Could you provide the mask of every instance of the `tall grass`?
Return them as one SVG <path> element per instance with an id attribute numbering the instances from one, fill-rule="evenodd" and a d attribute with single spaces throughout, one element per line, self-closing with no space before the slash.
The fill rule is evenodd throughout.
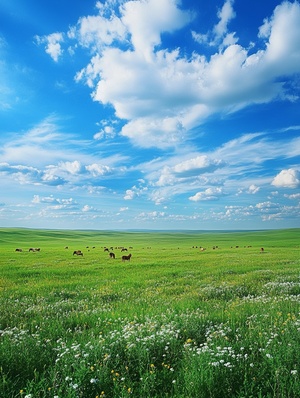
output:
<path id="1" fill-rule="evenodd" d="M 300 385 L 300 332 L 299 230 L 268 231 L 225 233 L 136 233 L 81 231 L 50 231 L 1 229 L 0 234 L 1 249 L 0 268 L 0 359 L 0 398 L 25 398 L 168 397 L 180 398 L 279 397 L 299 397 Z M 133 254 L 130 262 L 121 262 L 123 245 Z M 104 248 L 113 246 L 116 260 L 110 259 Z M 84 251 L 83 257 L 73 256 L 73 250 Z M 41 252 L 28 252 L 29 247 L 41 247 Z M 16 247 L 22 248 L 23 252 L 15 252 Z"/>

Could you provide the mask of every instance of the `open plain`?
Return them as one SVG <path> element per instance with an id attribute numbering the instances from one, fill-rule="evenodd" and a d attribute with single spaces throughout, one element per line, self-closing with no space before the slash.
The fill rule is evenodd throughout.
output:
<path id="1" fill-rule="evenodd" d="M 1 254 L 0 259 L 0 397 L 5 398 L 73 398 L 128 397 L 145 398 L 164 397 L 185 398 L 300 397 L 300 245 L 300 229 L 259 231 L 214 232 L 186 231 L 135 232 L 10 229 L 0 229 Z"/>

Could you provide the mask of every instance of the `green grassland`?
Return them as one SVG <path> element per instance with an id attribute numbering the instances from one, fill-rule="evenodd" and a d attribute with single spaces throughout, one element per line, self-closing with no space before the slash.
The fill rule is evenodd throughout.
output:
<path id="1" fill-rule="evenodd" d="M 172 397 L 176 398 L 289 397 L 300 397 L 300 277 L 300 229 L 261 231 L 211 232 L 182 231 L 174 232 L 62 231 L 1 228 L 0 233 L 0 373 L 0 398 L 29 398 Z M 121 256 L 132 253 L 131 261 L 122 261 Z M 115 253 L 116 259 L 111 259 L 105 248 Z M 83 256 L 72 255 L 75 250 L 82 250 Z M 32 247 L 41 249 L 34 252 L 28 250 Z"/>

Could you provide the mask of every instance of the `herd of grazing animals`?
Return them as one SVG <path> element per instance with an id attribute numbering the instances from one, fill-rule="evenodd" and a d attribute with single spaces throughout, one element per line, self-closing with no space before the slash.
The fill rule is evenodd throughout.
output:
<path id="1" fill-rule="evenodd" d="M 118 249 L 122 252 L 128 251 L 128 249 L 122 246 L 120 247 L 115 247 L 115 248 L 111 246 L 110 248 L 106 247 L 104 247 L 104 252 L 108 252 L 109 254 L 109 258 L 113 259 L 117 258 L 113 250 Z M 121 256 L 121 258 L 122 262 L 129 261 L 131 260 L 132 254 L 130 253 L 131 254 Z M 80 250 L 73 250 L 73 255 L 79 256 L 83 257 L 83 252 Z M 192 248 L 194 248 L 198 249 L 202 252 L 208 250 L 204 247 L 200 246 L 192 246 Z M 31 252 L 40 252 L 41 248 L 36 248 L 30 247 L 28 251 Z M 23 252 L 23 248 L 16 248 L 15 251 L 18 252 Z M 260 253 L 264 253 L 265 249 L 262 247 L 260 247 Z M 218 245 L 211 248 L 214 250 L 219 249 Z M 237 244 L 235 247 L 237 250 L 239 247 Z M 65 249 L 69 249 L 69 247 L 65 245 Z M 244 247 L 250 248 L 253 246 L 245 246 Z M 128 248 L 133 249 L 132 245 Z M 92 248 L 94 249 L 97 247 L 93 246 Z M 86 246 L 87 249 L 90 246 Z M 233 246 L 230 247 L 233 248 Z"/>

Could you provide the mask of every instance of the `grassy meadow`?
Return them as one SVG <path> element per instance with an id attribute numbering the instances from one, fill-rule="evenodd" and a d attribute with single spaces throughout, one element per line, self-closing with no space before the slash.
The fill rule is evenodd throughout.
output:
<path id="1" fill-rule="evenodd" d="M 178 398 L 238 398 L 300 397 L 300 229 L 240 232 L 150 232 L 62 231 L 1 228 L 0 236 L 0 398 L 120 398 L 124 397 L 147 398 L 171 397 Z M 131 261 L 122 261 L 121 256 L 132 253 Z M 115 253 L 116 259 L 111 259 L 106 247 Z M 72 255 L 75 250 L 82 250 L 83 256 Z M 28 249 L 32 247 L 41 250 L 32 252 Z M 122 247 L 127 248 L 127 252 L 121 252 Z"/>

